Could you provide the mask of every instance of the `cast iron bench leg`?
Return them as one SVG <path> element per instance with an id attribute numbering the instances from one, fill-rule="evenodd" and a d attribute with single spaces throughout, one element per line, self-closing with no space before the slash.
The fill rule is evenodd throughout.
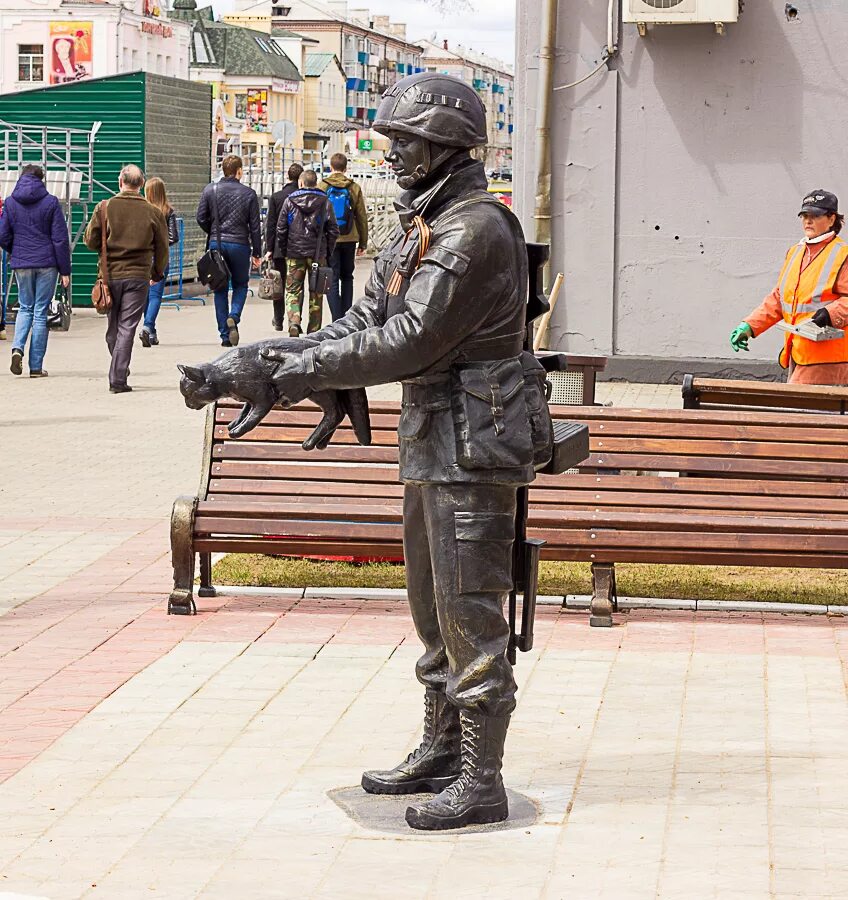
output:
<path id="1" fill-rule="evenodd" d="M 590 607 L 590 625 L 597 627 L 609 627 L 613 626 L 612 614 L 617 607 L 617 599 L 614 564 L 604 564 L 592 563 L 593 594 Z"/>
<path id="2" fill-rule="evenodd" d="M 174 572 L 174 588 L 170 595 L 168 603 L 168 614 L 191 615 L 197 611 L 192 597 L 195 567 L 195 555 L 192 544 L 193 530 L 197 501 L 197 497 L 181 496 L 174 503 L 171 521 L 171 539 L 172 561 Z"/>
<path id="3" fill-rule="evenodd" d="M 199 553 L 200 571 L 200 586 L 198 590 L 198 596 L 202 598 L 216 597 L 216 590 L 212 582 L 212 570 L 211 553 Z"/>

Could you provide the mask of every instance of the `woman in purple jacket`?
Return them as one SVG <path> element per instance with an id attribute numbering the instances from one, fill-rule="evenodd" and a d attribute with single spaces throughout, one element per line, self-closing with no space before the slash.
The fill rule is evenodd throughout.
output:
<path id="1" fill-rule="evenodd" d="M 10 265 L 14 271 L 18 289 L 19 303 L 10 369 L 14 375 L 22 375 L 24 350 L 30 333 L 29 364 L 29 377 L 45 377 L 48 373 L 42 368 L 48 340 L 47 316 L 50 302 L 55 291 L 58 276 L 66 289 L 70 281 L 71 257 L 67 225 L 58 199 L 48 193 L 44 183 L 44 170 L 38 165 L 28 165 L 23 168 L 15 189 L 4 205 L 0 223 L 0 246 L 11 255 Z"/>

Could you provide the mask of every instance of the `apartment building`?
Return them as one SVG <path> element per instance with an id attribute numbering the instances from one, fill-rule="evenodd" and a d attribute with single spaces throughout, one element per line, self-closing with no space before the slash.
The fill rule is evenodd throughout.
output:
<path id="1" fill-rule="evenodd" d="M 423 47 L 422 64 L 426 70 L 454 76 L 471 85 L 477 92 L 486 107 L 488 124 L 489 139 L 484 151 L 486 167 L 493 169 L 511 169 L 514 122 L 514 74 L 512 66 L 492 57 L 458 45 L 450 47 L 447 40 L 440 42 L 424 40 L 417 42 Z"/>
<path id="2" fill-rule="evenodd" d="M 288 29 L 318 42 L 309 52 L 334 54 L 340 61 L 346 77 L 345 120 L 356 129 L 355 139 L 350 134 L 348 141 L 361 155 L 379 157 L 387 146 L 385 140 L 370 129 L 375 117 L 382 94 L 398 80 L 410 74 L 423 71 L 421 46 L 408 40 L 405 24 L 392 22 L 389 16 L 371 15 L 367 9 L 351 8 L 345 0 L 332 0 L 326 3 L 307 0 L 237 0 L 236 11 L 226 17 L 226 21 L 268 31 L 273 27 Z"/>

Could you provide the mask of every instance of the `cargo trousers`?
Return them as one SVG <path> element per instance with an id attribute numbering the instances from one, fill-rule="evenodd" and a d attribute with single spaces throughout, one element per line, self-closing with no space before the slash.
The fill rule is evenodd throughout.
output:
<path id="1" fill-rule="evenodd" d="M 290 326 L 294 325 L 301 326 L 303 299 L 308 295 L 308 311 L 306 332 L 311 333 L 321 329 L 323 298 L 321 294 L 312 294 L 309 290 L 309 273 L 313 262 L 312 258 L 288 258 L 287 263 L 287 272 L 285 290 L 288 321 Z"/>
<path id="2" fill-rule="evenodd" d="M 455 707 L 488 716 L 508 716 L 515 708 L 516 685 L 506 653 L 510 632 L 502 610 L 512 585 L 512 556 L 515 533 L 516 489 L 515 485 L 454 483 L 406 484 L 404 495 L 404 547 L 409 602 L 416 630 L 426 650 L 415 667 L 418 680 L 430 689 L 445 694 Z"/>

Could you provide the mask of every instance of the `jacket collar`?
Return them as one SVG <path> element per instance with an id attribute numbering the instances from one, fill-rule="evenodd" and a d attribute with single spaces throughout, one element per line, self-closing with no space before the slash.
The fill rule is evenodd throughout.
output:
<path id="1" fill-rule="evenodd" d="M 430 221 L 449 205 L 472 191 L 486 190 L 488 184 L 483 163 L 469 158 L 461 158 L 456 162 L 447 164 L 436 183 L 419 190 L 412 189 L 401 194 L 395 204 L 401 223 L 405 230 L 411 229 L 413 217 L 421 216 Z"/>

